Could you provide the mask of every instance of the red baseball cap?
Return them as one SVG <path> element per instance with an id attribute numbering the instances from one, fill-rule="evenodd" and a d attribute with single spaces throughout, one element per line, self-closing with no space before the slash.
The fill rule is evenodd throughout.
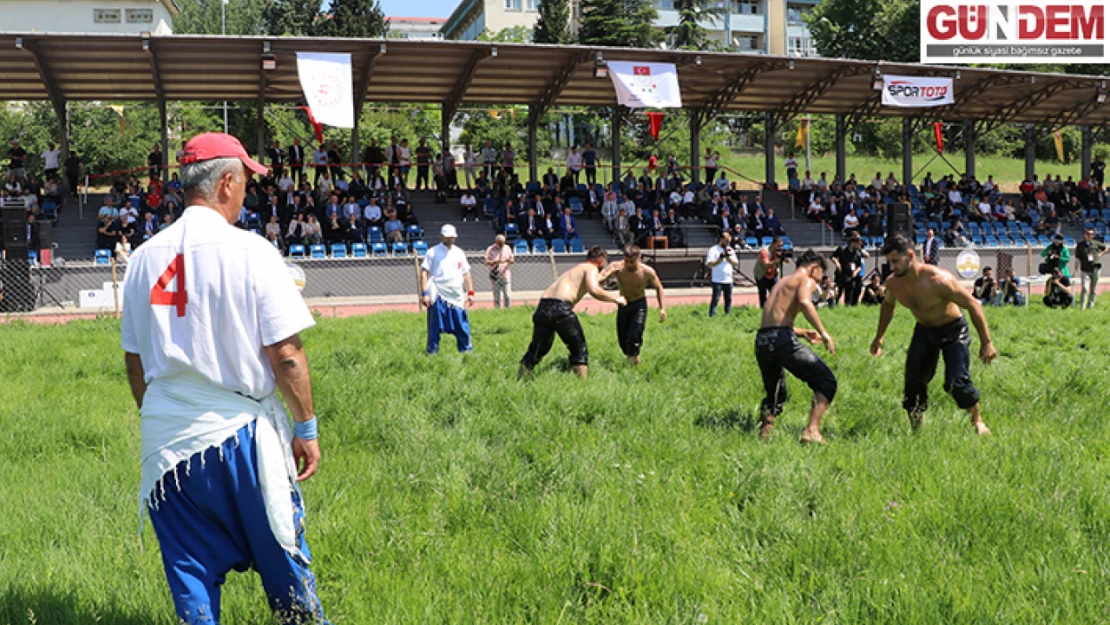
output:
<path id="1" fill-rule="evenodd" d="M 260 175 L 267 174 L 268 168 L 250 158 L 240 141 L 236 138 L 230 135 L 222 133 L 204 133 L 194 137 L 185 144 L 180 162 L 183 165 L 220 158 L 238 158 L 250 170 Z"/>

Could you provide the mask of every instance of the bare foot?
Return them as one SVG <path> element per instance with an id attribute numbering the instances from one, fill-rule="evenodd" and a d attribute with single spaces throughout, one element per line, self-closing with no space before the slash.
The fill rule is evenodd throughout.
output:
<path id="1" fill-rule="evenodd" d="M 518 380 L 520 380 L 531 375 L 532 370 L 528 368 L 522 364 L 518 371 Z"/>
<path id="2" fill-rule="evenodd" d="M 761 425 L 760 430 L 760 438 L 763 440 L 767 440 L 770 436 L 773 430 L 775 420 L 774 416 L 768 415 L 762 415 L 760 421 Z"/>
<path id="3" fill-rule="evenodd" d="M 628 364 L 633 367 L 638 366 L 641 362 L 640 356 L 629 356 L 628 359 Z"/>
<path id="4" fill-rule="evenodd" d="M 979 435 L 991 435 L 991 432 L 987 426 L 981 421 L 977 422 L 974 422 L 973 425 Z"/>
<path id="5" fill-rule="evenodd" d="M 810 443 L 823 444 L 826 442 L 818 430 L 807 428 L 803 430 L 800 439 L 800 443 L 805 444 Z"/>
<path id="6" fill-rule="evenodd" d="M 920 429 L 923 423 L 924 416 L 924 412 L 909 412 L 908 414 L 911 427 L 912 430 L 916 432 Z"/>

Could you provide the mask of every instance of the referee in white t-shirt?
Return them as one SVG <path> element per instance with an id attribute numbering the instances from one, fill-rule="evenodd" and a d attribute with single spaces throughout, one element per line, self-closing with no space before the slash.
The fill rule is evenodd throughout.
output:
<path id="1" fill-rule="evenodd" d="M 456 228 L 449 223 L 441 227 L 441 243 L 428 251 L 421 266 L 420 278 L 421 298 L 422 305 L 427 307 L 427 353 L 431 355 L 438 353 L 441 333 L 452 334 L 456 337 L 458 352 L 467 353 L 472 352 L 472 345 L 467 308 L 473 305 L 474 295 L 470 266 L 464 251 L 454 244 L 458 236 Z"/>
<path id="2" fill-rule="evenodd" d="M 139 497 L 149 513 L 161 547 L 164 568 L 180 623 L 219 623 L 221 587 L 227 572 L 252 568 L 258 571 L 271 605 L 285 623 L 320 623 L 323 618 L 304 534 L 304 513 L 297 482 L 315 474 L 320 458 L 309 371 L 298 333 L 315 324 L 278 252 L 264 238 L 233 227 L 242 206 L 250 172 L 264 174 L 267 168 L 250 159 L 238 140 L 226 134 L 206 133 L 193 138 L 184 146 L 180 176 L 187 207 L 181 219 L 146 242 L 132 257 L 125 279 L 121 342 L 132 392 L 141 412 L 142 478 Z M 296 423 L 291 434 L 285 410 L 275 394 L 279 388 Z"/>

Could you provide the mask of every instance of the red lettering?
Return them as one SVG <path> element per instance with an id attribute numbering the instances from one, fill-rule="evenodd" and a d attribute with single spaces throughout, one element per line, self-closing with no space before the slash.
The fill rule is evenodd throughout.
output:
<path id="1" fill-rule="evenodd" d="M 1071 39 L 1070 7 L 1058 5 L 1051 5 L 1046 8 L 1045 38 L 1050 40 Z"/>
<path id="2" fill-rule="evenodd" d="M 186 288 L 184 255 L 178 254 L 161 275 L 156 284 L 151 288 L 150 303 L 157 306 L 175 306 L 177 317 L 184 317 L 188 298 Z M 176 278 L 176 291 L 170 292 L 165 289 Z"/>
<path id="3" fill-rule="evenodd" d="M 959 6 L 960 24 L 959 30 L 962 37 L 966 40 L 974 40 L 981 39 L 986 36 L 988 24 L 987 13 L 987 7 L 982 5 L 974 6 Z"/>
<path id="4" fill-rule="evenodd" d="M 958 22 L 956 19 L 956 12 L 951 6 L 935 6 L 927 13 L 927 27 L 929 34 L 933 39 L 940 40 L 947 40 L 953 38 L 957 34 L 958 28 Z"/>
<path id="5" fill-rule="evenodd" d="M 1026 39 L 1038 39 L 1044 34 L 1045 17 L 1041 8 L 1036 6 L 1028 5 L 1022 5 L 1018 7 L 1018 38 L 1023 40 Z"/>
<path id="6" fill-rule="evenodd" d="M 1101 4 L 1090 7 L 1090 15 L 1086 14 L 1083 6 L 1072 6 L 1072 28 L 1071 35 L 1073 39 L 1103 39 L 1104 25 L 1104 8 Z"/>

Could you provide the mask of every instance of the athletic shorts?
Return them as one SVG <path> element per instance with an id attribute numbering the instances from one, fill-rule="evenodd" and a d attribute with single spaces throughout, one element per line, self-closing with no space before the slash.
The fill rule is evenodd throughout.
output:
<path id="1" fill-rule="evenodd" d="M 641 350 L 648 309 L 647 298 L 645 297 L 638 300 L 629 302 L 624 306 L 618 307 L 617 318 L 617 330 L 619 344 L 623 353 L 629 357 L 638 356 Z"/>
<path id="2" fill-rule="evenodd" d="M 545 298 L 540 300 L 533 315 L 533 335 L 528 350 L 521 361 L 524 366 L 531 370 L 541 361 L 551 349 L 556 333 L 569 350 L 569 361 L 572 366 L 584 366 L 588 364 L 588 352 L 583 330 L 571 303 L 563 300 Z"/>
<path id="3" fill-rule="evenodd" d="M 834 374 L 817 354 L 807 346 L 799 342 L 792 327 L 771 327 L 760 329 L 756 335 L 755 351 L 763 381 L 765 397 L 762 403 L 763 414 L 780 415 L 787 397 L 785 371 L 788 371 L 809 386 L 814 393 L 820 393 L 830 402 L 834 399 L 837 389 L 837 381 Z"/>

